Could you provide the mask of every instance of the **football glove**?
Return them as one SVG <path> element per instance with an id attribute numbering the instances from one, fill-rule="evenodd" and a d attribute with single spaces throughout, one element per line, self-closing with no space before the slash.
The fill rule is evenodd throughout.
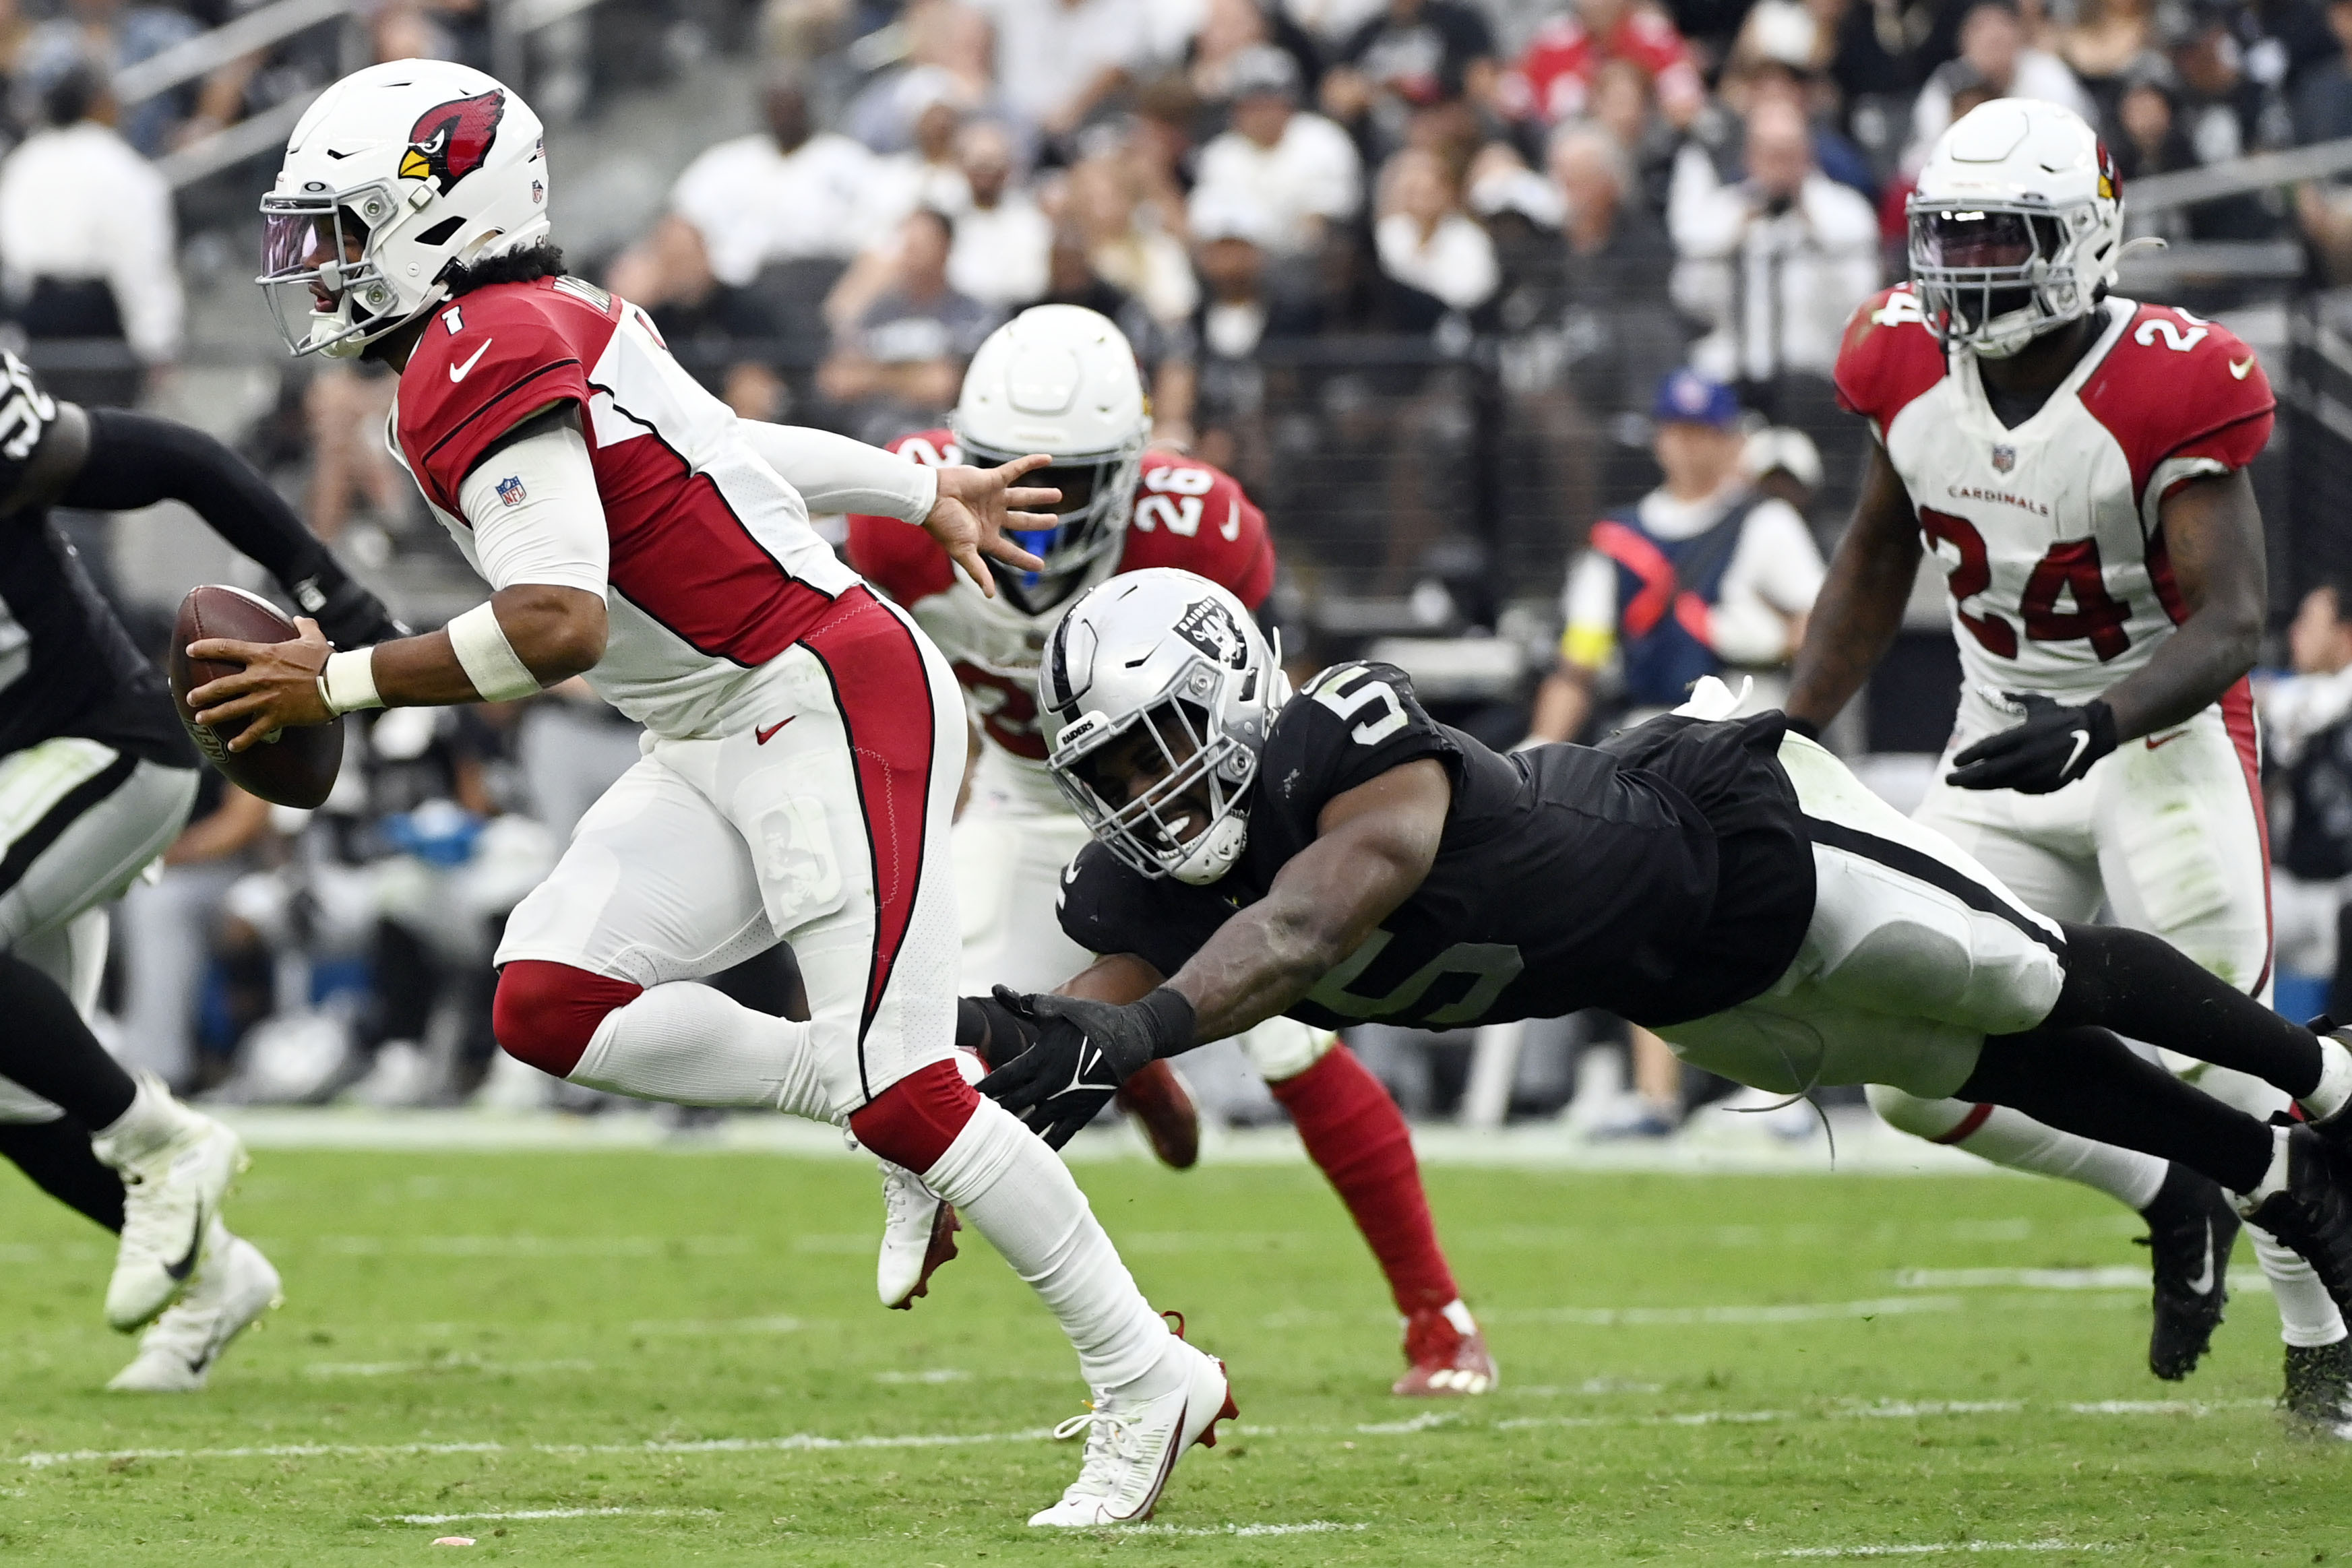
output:
<path id="1" fill-rule="evenodd" d="M 1037 1025 L 992 996 L 959 998 L 956 1039 L 958 1048 L 974 1052 L 990 1068 L 1013 1061 L 1037 1040 Z"/>
<path id="2" fill-rule="evenodd" d="M 2117 745 L 2113 712 L 2106 702 L 2095 699 L 2080 706 L 2066 706 L 2040 695 L 2008 693 L 2006 698 L 2024 710 L 2024 722 L 1980 740 L 1958 753 L 1946 782 L 1956 787 L 1975 789 L 2011 789 L 2029 794 L 2052 793 L 2079 779 Z"/>
<path id="3" fill-rule="evenodd" d="M 374 594 L 348 576 L 336 580 L 324 572 L 289 585 L 299 612 L 316 620 L 331 643 L 338 649 L 351 650 L 411 635 L 409 629 L 394 616 Z"/>
<path id="4" fill-rule="evenodd" d="M 1057 1150 L 1097 1115 L 1129 1076 L 1154 1059 L 1181 1051 L 1192 1044 L 1193 1008 L 1181 995 L 1163 986 L 1138 1003 L 1123 1006 L 1052 994 L 1022 996 L 1001 985 L 993 992 L 994 1001 L 1035 1028 L 1035 1041 L 1024 1053 L 996 1069 L 977 1085 Z"/>

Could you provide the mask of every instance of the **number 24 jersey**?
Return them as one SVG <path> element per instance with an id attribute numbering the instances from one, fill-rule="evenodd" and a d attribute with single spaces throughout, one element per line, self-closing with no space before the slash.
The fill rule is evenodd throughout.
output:
<path id="1" fill-rule="evenodd" d="M 2245 467 L 2263 447 L 2273 424 L 2275 399 L 2252 351 L 2226 329 L 2181 310 L 2111 298 L 2100 307 L 2103 329 L 2091 349 L 2035 414 L 2014 428 L 2002 425 L 1987 401 L 1973 354 L 1946 356 L 1906 285 L 1884 292 L 1856 311 L 1845 332 L 1834 375 L 1841 404 L 1870 419 L 1916 509 L 1924 543 L 1947 572 L 1956 634 L 1968 680 L 1983 691 L 2031 691 L 2074 702 L 2092 698 L 2142 664 L 2187 612 L 2172 580 L 2159 517 L 2162 500 L 2187 480 Z"/>

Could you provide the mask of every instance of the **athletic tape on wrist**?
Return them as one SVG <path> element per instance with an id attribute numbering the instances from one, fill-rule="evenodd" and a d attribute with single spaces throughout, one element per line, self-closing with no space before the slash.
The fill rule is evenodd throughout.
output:
<path id="1" fill-rule="evenodd" d="M 372 669 L 373 646 L 331 653 L 319 679 L 320 695 L 331 714 L 340 715 L 357 710 L 383 707 Z"/>
<path id="2" fill-rule="evenodd" d="M 486 602 L 449 622 L 446 628 L 456 655 L 481 699 L 490 702 L 517 700 L 539 693 L 541 685 L 512 650 L 491 604 Z"/>

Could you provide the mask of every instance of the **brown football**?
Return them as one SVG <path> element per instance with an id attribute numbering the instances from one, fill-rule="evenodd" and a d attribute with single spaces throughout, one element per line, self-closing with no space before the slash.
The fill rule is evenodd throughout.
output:
<path id="1" fill-rule="evenodd" d="M 239 788 L 273 803 L 305 809 L 317 808 L 330 793 L 338 774 L 343 748 L 342 720 L 339 717 L 324 725 L 284 729 L 241 753 L 229 752 L 225 735 L 194 721 L 187 694 L 215 679 L 236 673 L 242 666 L 221 661 L 192 660 L 185 652 L 192 643 L 210 636 L 255 643 L 292 641 L 299 633 L 290 620 L 259 596 L 226 585 L 200 585 L 186 593 L 177 613 L 168 663 L 169 685 L 181 722 L 205 758 Z M 226 727 L 228 736 L 240 732 L 241 722 Z"/>

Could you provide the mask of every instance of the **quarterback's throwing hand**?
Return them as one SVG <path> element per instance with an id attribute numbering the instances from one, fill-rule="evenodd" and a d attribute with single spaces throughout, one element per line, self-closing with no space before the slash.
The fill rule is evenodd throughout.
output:
<path id="1" fill-rule="evenodd" d="M 1058 488 L 1019 486 L 1019 480 L 1051 462 L 1045 455 L 1030 455 L 992 469 L 953 465 L 937 469 L 937 499 L 922 526 L 985 594 L 994 597 L 994 583 L 982 558 L 992 557 L 1028 571 L 1041 568 L 1042 560 L 1003 535 L 1008 531 L 1048 530 L 1058 525 L 1056 513 L 1024 509 L 1051 507 L 1062 497 Z"/>
<path id="2" fill-rule="evenodd" d="M 1958 754 L 1947 782 L 1958 788 L 1979 789 L 2008 789 L 2034 795 L 2053 792 L 2081 779 L 2095 763 L 2116 748 L 2115 719 L 2107 703 L 2095 699 L 2080 706 L 2063 706 L 2038 694 L 2003 694 L 2027 714 L 2022 723 L 1979 741 Z"/>
<path id="3" fill-rule="evenodd" d="M 1000 1004 L 1037 1027 L 1035 1044 L 982 1080 L 978 1090 L 1001 1103 L 1053 1147 L 1059 1148 L 1099 1113 L 1127 1078 L 1156 1057 L 1192 1042 L 1170 1039 L 1181 1026 L 1174 1014 L 1181 1006 L 1183 1032 L 1189 1037 L 1191 1005 L 1164 987 L 1141 1002 L 1127 1006 L 1051 994 L 1023 997 L 1001 986 L 993 993 Z"/>
<path id="4" fill-rule="evenodd" d="M 333 718 L 320 690 L 320 676 L 331 649 L 317 622 L 304 616 L 293 622 L 300 633 L 296 639 L 272 644 L 216 638 L 201 639 L 188 645 L 190 658 L 243 665 L 236 673 L 206 683 L 188 693 L 188 703 L 200 724 L 217 727 L 241 718 L 247 721 L 244 728 L 228 740 L 229 750 L 241 753 L 282 728 L 323 724 Z"/>

